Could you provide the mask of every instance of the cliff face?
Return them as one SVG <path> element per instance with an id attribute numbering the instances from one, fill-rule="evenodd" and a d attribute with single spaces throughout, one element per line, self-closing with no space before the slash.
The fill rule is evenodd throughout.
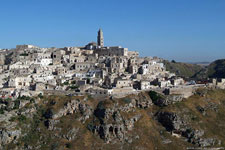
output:
<path id="1" fill-rule="evenodd" d="M 189 147 L 225 147 L 225 112 L 224 108 L 225 104 L 225 90 L 219 90 L 199 89 L 194 96 L 187 99 L 181 99 L 179 95 L 165 96 L 152 92 L 145 92 L 138 95 L 130 95 L 124 98 L 118 99 L 114 98 L 94 99 L 89 96 L 79 97 L 57 96 L 51 96 L 31 98 L 25 97 L 19 99 L 13 102 L 9 100 L 1 100 L 0 131 L 0 149 L 28 149 L 33 150 L 38 149 L 47 150 L 52 149 L 54 150 L 69 149 L 139 149 L 148 150 L 155 149 L 176 150 L 185 149 Z"/>

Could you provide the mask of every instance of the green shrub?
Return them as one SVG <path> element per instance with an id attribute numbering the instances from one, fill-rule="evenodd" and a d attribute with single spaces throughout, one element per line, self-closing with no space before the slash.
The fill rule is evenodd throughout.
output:
<path id="1" fill-rule="evenodd" d="M 73 89 L 77 89 L 79 87 L 77 86 L 71 86 L 68 88 Z"/>
<path id="2" fill-rule="evenodd" d="M 62 84 L 66 85 L 69 85 L 69 82 L 67 81 Z"/>
<path id="3" fill-rule="evenodd" d="M 21 114 L 18 118 L 18 121 L 23 122 L 25 122 L 27 120 L 26 116 L 22 115 Z"/>
<path id="4" fill-rule="evenodd" d="M 20 54 L 20 56 L 28 56 L 28 54 L 27 53 L 24 53 Z"/>
<path id="5" fill-rule="evenodd" d="M 19 109 L 20 101 L 21 100 L 16 100 L 14 101 L 14 105 L 13 109 Z"/>
<path id="6" fill-rule="evenodd" d="M 47 119 L 51 119 L 53 115 L 53 113 L 52 109 L 47 109 L 44 114 L 43 116 Z"/>
<path id="7" fill-rule="evenodd" d="M 28 96 L 24 96 L 23 94 L 23 96 L 18 98 L 18 99 L 23 100 L 30 100 L 30 97 Z"/>
<path id="8" fill-rule="evenodd" d="M 11 98 L 6 98 L 5 101 L 11 101 Z"/>
<path id="9" fill-rule="evenodd" d="M 86 96 L 89 98 L 87 99 L 92 99 L 94 98 L 90 95 Z"/>
<path id="10" fill-rule="evenodd" d="M 66 148 L 72 148 L 72 147 L 71 143 L 67 143 L 66 146 Z"/>
<path id="11" fill-rule="evenodd" d="M 152 100 L 153 101 L 157 101 L 160 97 L 160 96 L 157 92 L 153 91 L 151 91 L 150 90 L 149 95 Z"/>
<path id="12" fill-rule="evenodd" d="M 43 96 L 41 92 L 39 95 L 38 93 L 38 97 L 41 99 L 43 99 Z"/>
<path id="13" fill-rule="evenodd" d="M 123 99 L 123 103 L 124 102 L 128 104 L 131 103 L 131 99 L 130 98 L 127 98 Z"/>
<path id="14" fill-rule="evenodd" d="M 4 108 L 0 108 L 0 114 L 4 114 Z"/>
<path id="15" fill-rule="evenodd" d="M 32 97 L 30 100 L 30 103 L 34 103 L 35 101 L 34 97 L 33 99 Z"/>
<path id="16" fill-rule="evenodd" d="M 71 84 L 76 84 L 76 81 L 72 81 Z"/>
<path id="17" fill-rule="evenodd" d="M 16 120 L 18 118 L 16 117 L 12 117 L 8 120 L 12 122 Z"/>

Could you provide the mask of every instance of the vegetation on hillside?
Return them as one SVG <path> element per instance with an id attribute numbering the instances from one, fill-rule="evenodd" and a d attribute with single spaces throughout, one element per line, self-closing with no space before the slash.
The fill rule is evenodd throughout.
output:
<path id="1" fill-rule="evenodd" d="M 157 99 L 162 98 L 157 93 L 151 92 L 142 93 L 141 95 L 131 95 L 121 99 L 96 99 L 85 97 L 53 96 L 44 96 L 35 103 L 29 103 L 24 107 L 17 110 L 22 113 L 27 110 L 37 109 L 32 117 L 22 114 L 15 117 L 11 118 L 11 122 L 18 122 L 17 128 L 22 129 L 22 136 L 16 141 L 4 146 L 5 149 L 30 149 L 54 150 L 93 149 L 133 149 L 154 150 L 152 149 L 169 150 L 177 150 L 186 149 L 189 147 L 197 147 L 192 141 L 187 141 L 185 135 L 179 138 L 171 135 L 171 131 L 168 131 L 167 124 L 159 122 L 157 119 L 157 114 L 164 112 L 170 113 L 183 119 L 188 128 L 186 130 L 191 132 L 193 130 L 200 131 L 204 131 L 204 135 L 200 139 L 215 139 L 215 145 L 209 147 L 224 147 L 225 135 L 225 98 L 225 91 L 221 90 L 199 89 L 196 94 L 187 99 L 167 106 L 160 106 L 153 104 L 149 107 L 143 107 L 143 99 L 147 100 L 157 101 Z M 117 125 L 113 118 L 117 116 L 117 122 L 121 119 L 126 122 L 128 118 L 132 118 L 134 116 L 140 116 L 140 119 L 135 122 L 133 129 L 128 131 L 128 136 L 132 137 L 132 141 L 128 140 L 123 142 L 117 141 L 112 141 L 106 144 L 106 142 L 99 135 L 91 131 L 91 129 L 97 124 L 94 122 L 101 123 L 96 116 L 100 115 L 101 122 Z M 52 120 L 53 116 L 62 109 L 66 108 L 71 100 L 75 100 L 80 103 L 79 107 L 82 111 L 71 112 L 62 117 Z M 136 101 L 140 101 L 140 107 L 130 109 L 133 111 L 123 111 L 124 109 L 119 110 L 121 117 L 118 117 L 118 112 L 113 114 L 111 120 L 105 121 L 106 115 L 110 116 L 110 112 L 114 109 L 121 107 L 126 108 Z M 86 114 L 84 110 L 88 107 L 84 107 L 83 102 L 94 110 L 98 109 L 99 115 L 95 115 L 96 111 L 84 122 L 79 121 L 82 116 Z M 177 124 L 180 120 L 175 120 L 170 126 Z"/>
<path id="2" fill-rule="evenodd" d="M 166 68 L 166 70 L 176 74 L 176 75 L 186 78 L 190 78 L 196 74 L 196 73 L 201 71 L 203 68 L 202 66 L 194 64 L 183 63 L 179 62 L 171 61 L 172 62 L 165 60 L 163 62 Z"/>
<path id="3" fill-rule="evenodd" d="M 187 79 L 203 80 L 207 80 L 209 78 L 225 78 L 225 59 L 221 59 L 213 62 L 207 66 L 202 66 L 195 64 L 191 64 L 178 62 L 172 61 L 171 62 L 166 60 L 163 61 L 166 67 L 166 71 L 167 70 L 171 72 L 174 73 L 179 76 L 183 77 Z"/>
<path id="4" fill-rule="evenodd" d="M 213 78 L 225 78 L 225 59 L 219 59 L 221 60 L 217 60 L 211 63 L 208 67 L 207 73 L 208 77 Z"/>

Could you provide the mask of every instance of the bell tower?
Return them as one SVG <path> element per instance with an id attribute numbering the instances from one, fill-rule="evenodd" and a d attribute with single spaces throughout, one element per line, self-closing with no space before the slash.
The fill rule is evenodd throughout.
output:
<path id="1" fill-rule="evenodd" d="M 101 47 L 104 47 L 104 42 L 103 31 L 100 29 L 99 28 L 97 39 L 97 45 Z"/>

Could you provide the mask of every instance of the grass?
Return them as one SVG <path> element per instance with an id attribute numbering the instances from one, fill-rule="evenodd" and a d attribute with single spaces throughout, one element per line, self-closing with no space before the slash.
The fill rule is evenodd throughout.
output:
<path id="1" fill-rule="evenodd" d="M 176 74 L 176 75 L 181 76 L 187 78 L 189 78 L 193 76 L 197 73 L 201 71 L 199 70 L 203 70 L 201 69 L 204 68 L 199 65 L 191 64 L 176 62 L 171 62 L 164 60 L 163 63 L 165 64 L 166 68 L 166 70 Z"/>
<path id="2" fill-rule="evenodd" d="M 44 150 L 58 148 L 67 150 L 80 149 L 96 149 L 100 148 L 105 150 L 112 149 L 122 149 L 126 150 L 131 149 L 147 149 L 152 150 L 156 149 L 163 150 L 177 150 L 186 149 L 186 147 L 193 147 L 193 145 L 185 141 L 181 138 L 172 137 L 170 133 L 166 131 L 164 127 L 154 119 L 154 114 L 159 111 L 166 111 L 178 113 L 182 117 L 187 117 L 190 126 L 195 129 L 203 129 L 205 133 L 204 137 L 214 137 L 222 141 L 222 146 L 224 146 L 225 136 L 225 90 L 210 90 L 204 91 L 206 89 L 200 89 L 202 93 L 206 91 L 205 96 L 195 95 L 183 101 L 164 107 L 159 107 L 154 105 L 147 109 L 136 109 L 128 113 L 124 112 L 120 112 L 121 116 L 127 120 L 136 115 L 141 115 L 141 118 L 136 122 L 133 130 L 128 132 L 129 137 L 133 139 L 133 143 L 120 143 L 112 144 L 114 143 L 105 144 L 103 140 L 99 136 L 92 133 L 87 127 L 94 120 L 92 115 L 84 124 L 77 120 L 81 117 L 81 113 L 76 113 L 59 118 L 60 122 L 54 127 L 61 128 L 61 131 L 49 131 L 44 125 L 45 118 L 44 115 L 47 110 L 53 110 L 53 113 L 63 108 L 64 104 L 72 100 L 79 100 L 83 102 L 84 97 L 50 96 L 44 96 L 39 104 L 36 104 L 37 112 L 32 119 L 22 115 L 17 117 L 12 117 L 10 121 L 15 121 L 19 122 L 18 127 L 22 128 L 22 132 L 27 134 L 19 139 L 19 145 L 23 147 L 27 145 L 36 146 L 41 145 L 40 149 Z M 130 102 L 131 99 L 138 99 L 149 98 L 148 92 L 137 95 L 131 95 L 125 98 L 121 99 L 105 100 L 99 103 L 100 99 L 92 99 L 84 102 L 95 108 L 97 107 L 104 108 L 111 108 L 115 103 L 119 103 L 121 106 Z M 206 116 L 204 116 L 198 111 L 197 106 L 206 107 L 211 103 L 214 103 L 218 105 L 218 112 L 210 109 L 206 111 Z M 76 138 L 72 141 L 62 138 L 62 135 L 64 135 L 73 128 L 79 128 Z M 168 144 L 162 144 L 163 139 L 170 139 L 172 142 Z M 12 149 L 15 144 L 11 144 L 5 149 Z M 138 135 L 140 139 L 134 139 Z M 150 95 L 154 100 L 154 92 L 153 97 Z M 60 137 L 54 136 L 55 134 Z M 45 144 L 42 143 L 44 140 Z"/>

